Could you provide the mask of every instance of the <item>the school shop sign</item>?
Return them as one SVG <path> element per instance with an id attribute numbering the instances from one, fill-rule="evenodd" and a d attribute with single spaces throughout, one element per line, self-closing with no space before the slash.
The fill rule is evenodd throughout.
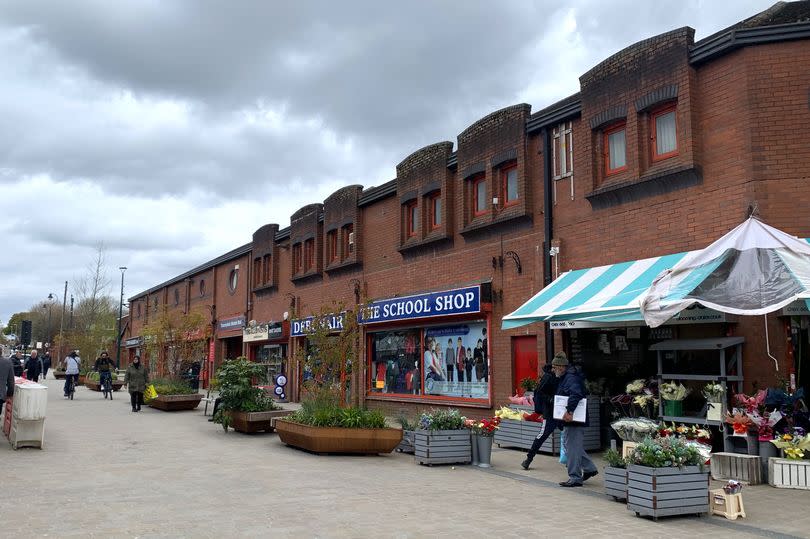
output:
<path id="1" fill-rule="evenodd" d="M 372 302 L 361 309 L 359 319 L 360 323 L 368 324 L 413 319 L 478 313 L 481 309 L 481 299 L 480 286 L 472 286 L 463 288 L 381 300 Z"/>
<path id="2" fill-rule="evenodd" d="M 310 329 L 315 318 L 313 316 L 300 319 L 293 319 L 290 324 L 290 337 L 299 337 L 304 336 L 310 333 Z M 333 314 L 326 316 L 324 320 L 331 332 L 339 333 L 339 332 L 343 331 L 346 313 Z"/>

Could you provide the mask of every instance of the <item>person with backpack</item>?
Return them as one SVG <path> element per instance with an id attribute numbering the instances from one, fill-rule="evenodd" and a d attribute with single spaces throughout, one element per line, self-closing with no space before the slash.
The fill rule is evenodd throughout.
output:
<path id="1" fill-rule="evenodd" d="M 557 420 L 553 419 L 553 402 L 557 389 L 558 379 L 552 371 L 552 364 L 548 363 L 543 368 L 543 375 L 540 379 L 534 391 L 534 408 L 536 413 L 543 415 L 544 421 L 543 429 L 536 437 L 524 461 L 520 464 L 524 470 L 528 470 L 534 458 L 547 438 L 552 435 L 559 425 Z M 553 359 L 560 357 L 566 358 L 564 352 L 558 352 Z"/>
<path id="2" fill-rule="evenodd" d="M 74 350 L 64 359 L 65 371 L 65 383 L 64 388 L 65 398 L 71 397 L 68 391 L 70 387 L 75 388 L 79 378 L 81 360 L 76 351 Z"/>

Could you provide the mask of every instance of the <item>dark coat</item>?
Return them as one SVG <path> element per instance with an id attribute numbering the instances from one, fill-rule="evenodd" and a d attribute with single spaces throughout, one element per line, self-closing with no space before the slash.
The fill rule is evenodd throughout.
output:
<path id="1" fill-rule="evenodd" d="M 15 386 L 14 381 L 14 371 L 11 359 L 0 357 L 0 401 L 4 401 L 8 398 L 13 396 Z"/>
<path id="2" fill-rule="evenodd" d="M 540 379 L 537 386 L 534 391 L 534 407 L 536 413 L 543 414 L 545 418 L 553 418 L 553 398 L 556 393 L 558 384 L 558 380 L 552 371 L 550 364 L 543 367 L 544 374 Z"/>
<path id="3" fill-rule="evenodd" d="M 12 355 L 10 359 L 13 367 L 14 376 L 21 376 L 24 369 L 21 359 L 16 357 L 16 355 Z"/>
<path id="4" fill-rule="evenodd" d="M 27 361 L 25 366 L 27 379 L 32 380 L 38 379 L 38 378 L 41 373 L 41 368 L 40 361 L 39 357 L 36 358 L 30 357 Z"/>
<path id="5" fill-rule="evenodd" d="M 137 392 L 144 392 L 148 383 L 148 374 L 145 367 L 142 365 L 137 368 L 132 363 L 128 368 L 125 375 L 125 382 L 128 386 L 128 390 L 130 393 Z"/>
<path id="6" fill-rule="evenodd" d="M 51 367 L 51 358 L 49 354 L 46 354 L 42 359 L 43 372 L 47 372 Z"/>
<path id="7" fill-rule="evenodd" d="M 569 397 L 566 410 L 572 413 L 576 408 L 578 404 L 586 395 L 586 391 L 583 377 L 580 371 L 575 367 L 569 366 L 564 374 L 559 380 L 556 395 Z M 589 419 L 586 408 L 586 419 L 584 426 L 589 426 Z M 582 426 L 582 423 L 574 423 L 575 426 Z"/>

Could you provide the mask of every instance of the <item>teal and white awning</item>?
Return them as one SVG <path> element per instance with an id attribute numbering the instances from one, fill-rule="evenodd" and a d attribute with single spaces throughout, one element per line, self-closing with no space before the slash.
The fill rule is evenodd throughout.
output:
<path id="1" fill-rule="evenodd" d="M 568 271 L 560 276 L 515 311 L 503 318 L 502 328 L 507 329 L 521 326 L 534 322 L 574 320 L 596 322 L 644 322 L 640 310 L 640 302 L 657 276 L 684 258 L 689 253 L 685 252 L 657 257 L 579 270 Z"/>

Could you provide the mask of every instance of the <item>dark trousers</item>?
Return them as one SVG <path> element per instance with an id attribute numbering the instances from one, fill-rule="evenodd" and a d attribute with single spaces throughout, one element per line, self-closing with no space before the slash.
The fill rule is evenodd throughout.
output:
<path id="1" fill-rule="evenodd" d="M 446 367 L 448 379 L 448 381 L 454 381 L 454 377 L 455 369 L 454 365 L 450 364 L 447 364 Z"/>
<path id="2" fill-rule="evenodd" d="M 131 405 L 133 410 L 140 410 L 143 403 L 143 392 L 138 392 L 134 391 L 130 393 L 131 401 Z"/>
<path id="3" fill-rule="evenodd" d="M 533 459 L 539 451 L 541 447 L 548 437 L 551 436 L 558 426 L 558 421 L 550 417 L 545 420 L 545 424 L 543 430 L 535 439 L 527 454 L 527 460 L 532 461 Z"/>
<path id="4" fill-rule="evenodd" d="M 44 381 L 45 378 L 46 380 L 48 370 L 50 369 L 44 367 L 42 375 Z"/>
<path id="5" fill-rule="evenodd" d="M 64 393 L 66 397 L 68 394 L 68 389 L 70 384 L 72 380 L 72 386 L 74 390 L 76 385 L 78 381 L 78 374 L 66 374 L 65 378 Z"/>

